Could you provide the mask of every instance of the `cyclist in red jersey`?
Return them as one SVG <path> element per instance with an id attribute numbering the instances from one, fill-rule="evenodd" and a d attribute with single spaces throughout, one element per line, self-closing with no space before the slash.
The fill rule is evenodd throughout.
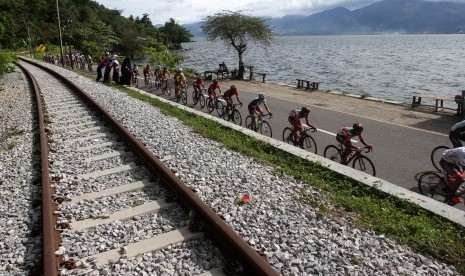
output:
<path id="1" fill-rule="evenodd" d="M 235 85 L 231 85 L 230 89 L 225 92 L 223 96 L 227 103 L 228 104 L 227 111 L 234 107 L 234 103 L 232 97 L 235 95 L 238 102 L 242 105 L 242 103 L 239 97 L 238 92 L 238 91 Z"/>
<path id="2" fill-rule="evenodd" d="M 217 95 L 215 91 L 217 88 L 220 94 L 222 93 L 220 87 L 219 83 L 217 79 L 216 78 L 210 86 L 209 85 L 208 91 L 208 95 L 210 99 L 214 100 L 217 96 Z"/>
<path id="3" fill-rule="evenodd" d="M 204 85 L 203 79 L 201 77 L 197 77 L 194 81 L 193 84 L 194 90 L 201 91 L 201 89 L 205 88 Z"/>
<path id="4" fill-rule="evenodd" d="M 296 143 L 297 142 L 299 138 L 298 133 L 299 133 L 299 131 L 301 136 L 305 132 L 305 128 L 301 122 L 300 120 L 301 118 L 305 118 L 306 123 L 313 131 L 317 131 L 316 127 L 309 123 L 309 119 L 308 116 L 310 112 L 310 110 L 306 107 L 302 107 L 302 109 L 293 108 L 290 112 L 289 115 L 288 120 L 291 124 L 294 138 L 294 143 Z"/>
<path id="5" fill-rule="evenodd" d="M 352 128 L 346 127 L 341 128 L 341 130 L 337 133 L 336 138 L 337 141 L 341 143 L 344 147 L 344 152 L 342 158 L 342 164 L 347 165 L 347 161 L 348 157 L 353 149 L 355 149 L 359 153 L 362 149 L 359 147 L 353 146 L 351 140 L 352 137 L 357 136 L 362 144 L 363 144 L 370 149 L 372 148 L 372 145 L 365 142 L 361 134 L 362 134 L 363 128 L 362 124 L 361 124 L 357 122 L 353 124 Z"/>

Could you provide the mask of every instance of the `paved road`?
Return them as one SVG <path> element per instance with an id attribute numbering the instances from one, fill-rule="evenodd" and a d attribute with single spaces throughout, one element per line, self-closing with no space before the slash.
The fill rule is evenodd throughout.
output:
<path id="1" fill-rule="evenodd" d="M 267 119 L 273 130 L 273 138 L 281 140 L 283 128 L 288 126 L 287 118 L 289 110 L 294 107 L 300 107 L 304 105 L 311 107 L 310 121 L 319 128 L 319 132 L 312 135 L 316 141 L 319 155 L 323 155 L 324 148 L 330 144 L 336 144 L 335 134 L 340 127 L 349 126 L 355 122 L 361 122 L 365 127 L 363 135 L 366 141 L 374 145 L 374 152 L 366 154 L 374 162 L 377 172 L 377 176 L 388 181 L 413 191 L 418 191 L 416 178 L 421 172 L 434 169 L 430 161 L 431 150 L 438 145 L 449 145 L 449 140 L 445 134 L 451 125 L 460 119 L 453 116 L 447 116 L 446 123 L 440 124 L 433 119 L 419 122 L 409 126 L 404 126 L 394 122 L 390 122 L 391 118 L 374 118 L 368 115 L 353 115 L 359 113 L 353 111 L 353 103 L 349 102 L 351 112 L 336 111 L 325 102 L 313 103 L 307 103 L 309 99 L 304 99 L 291 89 L 276 85 L 285 93 L 291 92 L 297 95 L 293 100 L 278 93 L 269 93 L 270 87 L 262 88 L 260 84 L 251 87 L 248 82 L 238 82 L 241 100 L 245 103 L 242 108 L 238 108 L 244 121 L 248 112 L 246 105 L 261 91 L 267 90 L 267 102 L 273 113 L 273 119 Z M 160 91 L 150 90 L 139 84 L 139 88 L 150 92 L 156 95 L 160 95 Z M 366 102 L 358 99 L 359 109 L 364 111 Z M 191 97 L 192 89 L 188 91 L 188 106 L 192 107 L 192 101 Z M 232 82 L 222 81 L 223 93 Z M 385 110 L 379 106 L 378 113 L 382 114 Z M 393 115 L 400 118 L 406 115 Z M 170 98 L 174 100 L 174 92 Z M 143 85 L 143 78 L 139 83 Z M 310 93 L 305 97 L 311 97 Z M 200 109 L 197 104 L 196 109 Z"/>

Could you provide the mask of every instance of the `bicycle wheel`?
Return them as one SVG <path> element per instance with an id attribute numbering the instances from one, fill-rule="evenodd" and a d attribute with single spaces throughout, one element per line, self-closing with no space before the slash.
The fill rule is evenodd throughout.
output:
<path id="1" fill-rule="evenodd" d="M 208 98 L 206 103 L 207 109 L 208 112 L 211 113 L 213 113 L 211 112 L 215 109 L 215 105 L 213 100 L 209 98 Z"/>
<path id="2" fill-rule="evenodd" d="M 301 142 L 300 147 L 303 149 L 305 149 L 315 154 L 317 154 L 317 146 L 315 141 L 313 137 L 309 135 L 307 135 Z"/>
<path id="3" fill-rule="evenodd" d="M 181 99 L 184 105 L 187 105 L 187 91 L 185 90 L 184 89 L 181 95 Z"/>
<path id="4" fill-rule="evenodd" d="M 267 122 L 263 120 L 261 125 L 260 126 L 260 132 L 261 134 L 269 137 L 272 138 L 272 131 L 271 127 L 268 122 Z"/>
<path id="5" fill-rule="evenodd" d="M 151 89 L 153 85 L 153 84 L 150 78 L 149 79 L 148 81 L 149 85 L 149 89 Z"/>
<path id="6" fill-rule="evenodd" d="M 445 146 L 438 146 L 432 150 L 431 157 L 431 161 L 434 167 L 437 171 L 441 171 L 441 167 L 439 163 L 445 150 L 450 149 L 449 147 Z"/>
<path id="7" fill-rule="evenodd" d="M 166 91 L 168 96 L 171 96 L 172 92 L 171 86 L 168 84 L 166 87 Z"/>
<path id="8" fill-rule="evenodd" d="M 249 115 L 247 115 L 245 121 L 245 125 L 247 129 L 254 130 L 253 127 L 252 121 L 252 117 Z"/>
<path id="9" fill-rule="evenodd" d="M 283 135 L 283 141 L 288 143 L 290 144 L 292 143 L 293 145 L 293 132 L 291 128 L 289 127 L 285 127 L 283 131 L 282 137 Z"/>
<path id="10" fill-rule="evenodd" d="M 359 170 L 371 175 L 376 176 L 376 171 L 374 165 L 371 160 L 367 157 L 363 155 L 358 155 L 360 156 L 355 157 L 352 163 L 352 167 L 355 169 Z"/>
<path id="11" fill-rule="evenodd" d="M 426 172 L 421 174 L 418 180 L 418 187 L 421 194 L 442 202 L 445 202 L 447 198 L 447 193 L 443 190 L 446 186 L 445 179 L 436 172 Z"/>
<path id="12" fill-rule="evenodd" d="M 241 126 L 242 124 L 242 119 L 241 115 L 239 111 L 235 109 L 233 113 L 232 119 L 234 123 L 235 124 Z"/>
<path id="13" fill-rule="evenodd" d="M 223 117 L 223 106 L 224 106 L 222 102 L 218 100 L 216 102 L 216 106 L 215 106 L 217 113 L 220 116 L 218 117 Z"/>
<path id="14" fill-rule="evenodd" d="M 231 113 L 228 109 L 227 111 L 227 106 L 225 105 L 223 105 L 222 112 L 222 116 L 221 116 L 224 120 L 228 121 L 231 120 L 231 121 L 233 120 L 232 115 L 230 115 Z"/>
<path id="15" fill-rule="evenodd" d="M 201 109 L 203 109 L 205 106 L 205 98 L 203 94 L 200 94 L 199 96 L 199 100 Z"/>
<path id="16" fill-rule="evenodd" d="M 325 148 L 324 153 L 324 157 L 336 162 L 341 163 L 342 158 L 342 154 L 339 148 L 334 145 L 329 145 Z"/>
<path id="17" fill-rule="evenodd" d="M 197 93 L 200 93 L 195 91 L 197 90 L 194 90 L 192 94 L 192 99 L 194 107 L 198 102 L 199 98 L 199 94 Z"/>

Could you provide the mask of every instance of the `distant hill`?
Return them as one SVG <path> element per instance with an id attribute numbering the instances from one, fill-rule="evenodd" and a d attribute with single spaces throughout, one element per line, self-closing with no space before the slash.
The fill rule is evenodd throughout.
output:
<path id="1" fill-rule="evenodd" d="M 297 15 L 288 15 L 281 18 L 276 18 L 268 20 L 269 25 L 276 29 L 277 33 L 281 35 L 332 35 L 355 34 L 381 34 L 394 33 L 417 34 L 431 34 L 438 33 L 442 34 L 457 33 L 465 33 L 465 4 L 449 2 L 428 2 L 420 0 L 385 0 L 370 5 L 363 8 L 351 11 L 345 8 L 339 7 L 314 14 L 309 16 Z M 183 25 L 195 36 L 203 35 L 200 27 L 202 23 L 198 23 Z"/>

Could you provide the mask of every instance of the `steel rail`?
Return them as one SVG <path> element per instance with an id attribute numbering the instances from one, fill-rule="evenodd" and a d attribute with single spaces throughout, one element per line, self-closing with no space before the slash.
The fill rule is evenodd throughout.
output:
<path id="1" fill-rule="evenodd" d="M 40 89 L 35 79 L 29 71 L 17 62 L 16 64 L 24 73 L 35 96 L 37 104 L 38 120 L 39 126 L 40 148 L 41 178 L 42 192 L 42 211 L 43 245 L 43 275 L 48 276 L 53 276 L 58 275 L 58 269 L 59 257 L 55 257 L 55 252 L 58 248 L 61 238 L 60 234 L 55 229 L 57 219 L 53 212 L 57 210 L 57 206 L 52 203 L 52 196 L 55 192 L 55 189 L 51 185 L 51 181 L 49 171 L 48 152 L 49 154 L 48 139 L 46 133 L 46 126 L 44 113 L 46 109 L 43 105 L 43 100 L 41 96 Z"/>
<path id="2" fill-rule="evenodd" d="M 133 148 L 148 164 L 160 178 L 160 182 L 165 184 L 164 186 L 173 193 L 173 199 L 188 212 L 194 210 L 200 221 L 204 223 L 204 227 L 201 229 L 222 251 L 225 256 L 232 259 L 230 263 L 235 264 L 236 267 L 228 268 L 224 267 L 226 274 L 259 275 L 279 275 L 277 271 L 259 254 L 254 250 L 227 224 L 204 202 L 199 198 L 191 188 L 186 185 L 167 167 L 138 139 L 122 124 L 113 117 L 107 110 L 102 107 L 88 95 L 79 87 L 65 77 L 51 69 L 41 64 L 22 58 L 20 59 L 40 68 L 51 74 L 73 89 L 77 93 L 90 105 L 99 112 L 103 114 L 109 122 L 115 126 L 115 130 L 129 142 Z"/>

